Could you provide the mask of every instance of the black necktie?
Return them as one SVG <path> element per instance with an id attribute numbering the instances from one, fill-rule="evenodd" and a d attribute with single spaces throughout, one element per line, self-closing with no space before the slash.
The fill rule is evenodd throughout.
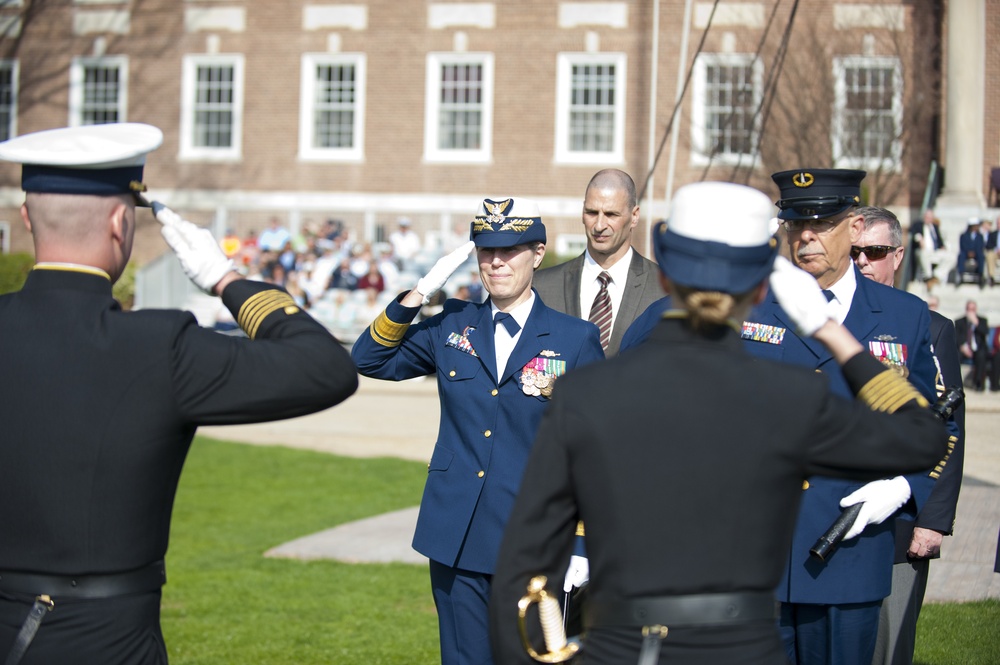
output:
<path id="1" fill-rule="evenodd" d="M 503 312 L 497 312 L 494 319 L 495 329 L 498 324 L 502 324 L 506 329 L 512 339 L 520 330 L 520 326 L 511 314 Z"/>
<path id="2" fill-rule="evenodd" d="M 823 289 L 822 292 L 826 298 L 826 299 L 829 303 L 833 301 L 835 297 L 834 293 L 830 290 Z"/>
<path id="3" fill-rule="evenodd" d="M 600 329 L 600 339 L 602 347 L 606 352 L 610 341 L 612 318 L 612 305 L 610 295 L 608 291 L 608 284 L 611 278 L 605 270 L 599 274 L 598 279 L 601 285 L 599 291 L 594 300 L 592 306 L 589 316 L 589 320 L 595 324 Z"/>

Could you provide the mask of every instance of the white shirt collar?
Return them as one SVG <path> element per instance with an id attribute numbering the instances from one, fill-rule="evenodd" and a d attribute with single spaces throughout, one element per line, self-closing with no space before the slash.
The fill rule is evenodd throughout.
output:
<path id="1" fill-rule="evenodd" d="M 630 246 L 626 253 L 607 270 L 611 278 L 613 284 L 622 287 L 626 280 L 634 251 Z M 593 258 L 590 254 L 589 249 L 585 251 L 585 257 L 583 269 L 582 279 L 584 283 L 597 280 L 599 274 L 605 270 Z"/>
<path id="2" fill-rule="evenodd" d="M 857 279 L 853 263 L 841 278 L 827 289 L 833 293 L 835 298 L 833 306 L 838 318 L 838 323 L 843 323 L 850 309 L 857 286 Z"/>
<path id="3" fill-rule="evenodd" d="M 514 319 L 523 330 L 534 303 L 536 297 L 533 289 L 530 293 L 529 298 L 522 303 L 518 305 L 509 312 Z M 490 300 L 491 310 L 491 318 L 495 318 L 496 313 L 502 311 Z"/>

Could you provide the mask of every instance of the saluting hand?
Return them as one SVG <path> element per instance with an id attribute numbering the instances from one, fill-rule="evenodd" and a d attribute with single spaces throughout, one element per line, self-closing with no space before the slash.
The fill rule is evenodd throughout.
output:
<path id="1" fill-rule="evenodd" d="M 812 275 L 797 267 L 784 257 L 777 256 L 770 277 L 770 287 L 782 308 L 792 320 L 799 334 L 810 337 L 830 319 L 830 305 L 816 280 Z"/>
<path id="2" fill-rule="evenodd" d="M 416 287 L 416 291 L 423 296 L 423 304 L 427 304 L 431 296 L 443 287 L 449 278 L 468 258 L 475 246 L 474 242 L 470 240 L 452 252 L 440 258 L 425 276 L 418 280 Z"/>
<path id="3" fill-rule="evenodd" d="M 226 257 L 219 244 L 210 231 L 183 219 L 173 211 L 161 203 L 154 201 L 151 206 L 155 217 L 161 224 L 161 234 L 177 256 L 186 275 L 200 288 L 207 293 L 216 294 L 215 288 L 230 272 L 234 271 L 234 262 Z"/>

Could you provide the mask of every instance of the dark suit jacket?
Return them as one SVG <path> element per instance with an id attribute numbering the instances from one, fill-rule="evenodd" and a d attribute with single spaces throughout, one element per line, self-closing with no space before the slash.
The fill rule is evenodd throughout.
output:
<path id="1" fill-rule="evenodd" d="M 840 500 L 860 487 L 862 483 L 830 478 L 809 478 L 803 493 L 802 503 L 790 554 L 789 570 L 778 587 L 778 600 L 793 603 L 845 604 L 880 600 L 890 593 L 895 544 L 893 519 L 866 527 L 860 536 L 844 543 L 823 563 L 811 557 L 808 550 L 841 513 Z M 913 295 L 866 279 L 854 266 L 857 288 L 844 324 L 869 351 L 884 353 L 898 364 L 905 363 L 909 380 L 931 402 L 936 399 L 934 384 L 937 371 L 930 348 L 929 313 L 926 303 Z M 794 325 L 771 293 L 750 315 L 743 328 L 749 353 L 757 356 L 796 364 L 822 372 L 828 379 L 834 391 L 846 397 L 852 396 L 842 372 L 828 351 L 814 339 L 803 339 L 794 333 Z M 928 472 L 906 475 L 912 491 L 911 499 L 901 510 L 916 514 L 924 505 L 934 485 L 933 468 L 928 466 Z"/>
<path id="2" fill-rule="evenodd" d="M 896 519 L 896 544 L 895 563 L 908 562 L 907 554 L 914 526 L 935 530 L 950 535 L 953 529 L 963 470 L 964 454 L 965 408 L 963 403 L 955 412 L 949 426 L 949 453 L 935 471 L 939 474 L 937 481 L 915 522 L 907 515 L 902 515 Z M 950 388 L 962 388 L 962 376 L 959 357 L 956 349 L 955 328 L 952 321 L 937 312 L 931 311 L 930 327 L 933 350 L 940 369 L 935 388 L 940 395 Z"/>
<path id="3" fill-rule="evenodd" d="M 258 422 L 312 413 L 346 399 L 357 388 L 357 374 L 346 351 L 322 326 L 297 307 L 286 292 L 272 285 L 246 280 L 235 281 L 224 290 L 223 301 L 252 339 L 226 336 L 200 327 L 189 312 L 147 310 L 124 313 L 113 297 L 109 279 L 80 271 L 35 269 L 20 292 L 0 296 L 0 420 L 3 432 L 0 439 L 0 569 L 52 575 L 111 574 L 139 569 L 162 559 L 167 549 L 172 506 L 183 463 L 198 425 Z M 122 647 L 108 633 L 117 619 L 101 601 L 63 602 L 55 596 L 56 607 L 27 652 L 29 662 L 152 662 L 140 657 L 116 659 L 110 654 Z M 8 652 L 14 638 L 4 592 L 0 594 L 0 657 Z M 149 624 L 143 640 L 159 633 L 156 612 L 137 620 Z M 18 603 L 11 613 L 21 622 L 31 604 Z M 73 611 L 82 615 L 75 624 Z"/>
<path id="4" fill-rule="evenodd" d="M 521 480 L 539 420 L 550 398 L 525 392 L 525 366 L 549 363 L 557 384 L 562 381 L 561 373 L 603 358 L 596 325 L 552 310 L 537 298 L 502 375 L 497 375 L 491 304 L 448 299 L 441 313 L 411 326 L 420 308 L 406 308 L 395 300 L 356 342 L 351 353 L 362 375 L 398 381 L 424 375 L 436 375 L 442 408 L 439 434 L 430 462 L 413 541 L 413 548 L 438 563 L 488 575 L 493 572 L 503 530 Z M 386 341 L 402 338 L 396 346 Z"/>
<path id="5" fill-rule="evenodd" d="M 651 304 L 664 295 L 658 281 L 659 269 L 656 263 L 643 257 L 634 250 L 623 292 L 621 302 L 617 311 L 606 356 L 611 357 L 618 353 L 623 335 L 632 322 Z M 571 260 L 537 272 L 534 276 L 532 284 L 546 305 L 556 310 L 578 318 L 589 318 L 589 312 L 580 312 L 581 275 L 585 261 L 585 253 Z"/>
<path id="6" fill-rule="evenodd" d="M 815 474 L 872 479 L 932 465 L 944 452 L 944 431 L 933 415 L 912 400 L 892 416 L 870 410 L 862 401 L 837 398 L 824 376 L 807 369 L 752 359 L 730 328 L 711 338 L 693 334 L 681 321 L 669 319 L 660 322 L 644 345 L 621 353 L 617 358 L 576 370 L 556 392 L 542 423 L 502 545 L 491 598 L 491 622 L 495 663 L 529 664 L 517 632 L 518 601 L 532 575 L 547 575 L 549 588 L 559 595 L 573 541 L 572 528 L 580 518 L 586 523 L 592 599 L 605 601 L 644 596 L 743 591 L 771 591 L 779 581 L 791 538 L 803 478 Z M 674 627 L 662 644 L 661 663 L 686 663 L 697 650 L 699 663 L 785 663 L 775 623 L 763 621 L 725 626 Z M 587 662 L 635 663 L 642 637 L 639 628 L 623 631 L 591 630 L 584 639 Z M 858 354 L 843 372 L 855 392 L 885 369 L 866 354 Z M 601 409 L 594 409 L 594 390 L 601 389 Z M 894 385 L 916 397 L 916 392 L 897 381 Z M 607 413 L 629 413 L 628 418 L 608 418 Z"/>

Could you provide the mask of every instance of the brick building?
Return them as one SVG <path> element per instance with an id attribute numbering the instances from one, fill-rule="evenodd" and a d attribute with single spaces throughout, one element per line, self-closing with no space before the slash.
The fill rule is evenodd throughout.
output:
<path id="1" fill-rule="evenodd" d="M 995 39 L 1000 0 L 903 0 L 896 2 L 693 2 L 659 0 L 462 2 L 415 0 L 358 0 L 344 3 L 292 0 L 9 0 L 0 5 L 0 137 L 71 124 L 124 121 L 148 122 L 164 129 L 165 143 L 151 158 L 145 174 L 152 193 L 199 223 L 258 232 L 276 214 L 294 228 L 331 217 L 342 219 L 355 236 L 373 240 L 403 214 L 430 240 L 465 224 L 482 195 L 512 194 L 539 198 L 550 233 L 550 247 L 565 255 L 579 249 L 579 210 L 585 184 L 594 171 L 611 165 L 629 171 L 647 195 L 642 202 L 644 220 L 664 217 L 669 193 L 687 182 L 716 179 L 748 183 L 776 196 L 767 174 L 797 165 L 866 167 L 870 197 L 907 215 L 921 204 L 931 160 L 955 159 L 946 139 L 947 24 L 973 10 L 979 42 L 981 104 L 974 107 L 983 141 L 963 147 L 963 194 L 984 199 L 990 167 L 1000 163 L 997 103 L 1000 58 Z M 4 251 L 30 251 L 30 240 L 19 221 L 19 170 L 4 164 L 0 168 L 0 232 Z M 150 216 L 141 215 L 135 260 L 142 264 L 165 249 Z M 977 40 L 974 35 L 953 46 L 964 52 Z M 683 100 L 674 116 L 674 102 L 683 87 Z"/>

